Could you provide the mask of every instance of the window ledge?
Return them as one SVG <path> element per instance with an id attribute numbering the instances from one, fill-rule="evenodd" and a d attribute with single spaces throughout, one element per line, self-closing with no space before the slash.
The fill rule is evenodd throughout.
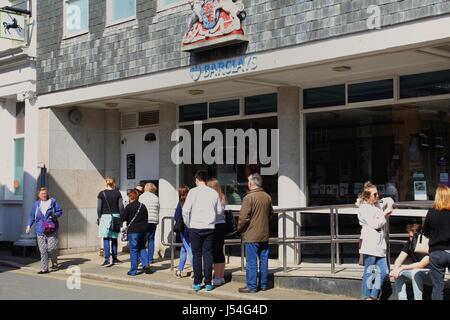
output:
<path id="1" fill-rule="evenodd" d="M 21 205 L 23 204 L 23 200 L 17 199 L 13 199 L 11 200 L 0 200 L 0 205 Z"/>
<path id="2" fill-rule="evenodd" d="M 106 29 L 120 25 L 120 27 L 133 26 L 137 25 L 137 17 L 135 16 L 131 16 L 126 18 L 125 18 L 115 21 L 107 22 L 105 26 L 105 30 Z"/>
<path id="3" fill-rule="evenodd" d="M 68 40 L 84 35 L 89 34 L 89 31 L 80 31 L 80 32 L 68 35 L 64 35 L 62 40 L 65 41 L 63 40 Z"/>

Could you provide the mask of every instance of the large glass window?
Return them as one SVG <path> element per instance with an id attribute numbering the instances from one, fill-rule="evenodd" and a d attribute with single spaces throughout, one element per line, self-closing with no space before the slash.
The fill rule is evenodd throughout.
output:
<path id="1" fill-rule="evenodd" d="M 235 100 L 217 102 L 213 102 L 209 103 L 209 117 L 211 118 L 216 117 L 220 117 L 238 115 L 240 114 L 240 103 L 239 98 Z"/>
<path id="2" fill-rule="evenodd" d="M 348 103 L 355 103 L 359 102 L 381 100 L 394 98 L 393 79 L 386 79 L 388 80 L 383 80 L 351 84 L 348 85 Z"/>
<path id="3" fill-rule="evenodd" d="M 89 26 L 89 0 L 64 0 L 65 6 L 65 26 L 64 28 L 66 37 L 74 36 L 83 33 L 88 32 Z"/>
<path id="4" fill-rule="evenodd" d="M 136 0 L 108 0 L 108 7 L 109 23 L 113 23 L 122 21 L 134 18 L 136 15 Z"/>
<path id="5" fill-rule="evenodd" d="M 24 168 L 23 170 L 24 162 L 24 140 L 25 139 L 21 138 L 19 139 L 15 139 L 14 142 L 14 186 L 13 184 L 14 191 L 14 195 L 18 196 L 22 196 L 23 194 L 23 182 Z"/>
<path id="6" fill-rule="evenodd" d="M 336 85 L 324 87 L 305 89 L 303 92 L 303 97 L 304 99 L 303 103 L 305 109 L 312 108 L 325 107 L 338 106 L 345 105 L 345 85 L 344 84 L 340 85 Z"/>
<path id="7" fill-rule="evenodd" d="M 17 102 L 16 105 L 16 134 L 24 134 L 25 130 L 25 103 L 23 102 Z"/>
<path id="8" fill-rule="evenodd" d="M 450 100 L 434 101 L 403 105 L 306 114 L 307 132 L 306 146 L 307 150 L 307 164 L 309 199 L 309 205 L 344 204 L 354 203 L 357 196 L 362 190 L 363 183 L 369 180 L 378 185 L 381 196 L 391 196 L 397 201 L 424 200 L 432 200 L 437 184 L 449 184 L 450 133 Z"/>
<path id="9" fill-rule="evenodd" d="M 257 96 L 247 97 L 245 99 L 245 115 L 251 115 L 261 113 L 277 112 L 277 94 L 276 93 L 272 94 L 262 95 Z"/>
<path id="10" fill-rule="evenodd" d="M 201 120 L 206 120 L 208 117 L 208 104 L 206 103 L 197 103 L 199 104 L 184 105 L 179 107 L 179 121 L 182 122 Z"/>
<path id="11" fill-rule="evenodd" d="M 404 76 L 400 77 L 400 98 L 410 98 L 446 94 L 450 94 L 450 70 L 444 70 L 442 71 L 432 72 L 412 75 Z"/>
<path id="12" fill-rule="evenodd" d="M 188 3 L 188 0 L 158 0 L 158 11 L 164 10 L 169 8 L 185 4 L 186 3 Z"/>

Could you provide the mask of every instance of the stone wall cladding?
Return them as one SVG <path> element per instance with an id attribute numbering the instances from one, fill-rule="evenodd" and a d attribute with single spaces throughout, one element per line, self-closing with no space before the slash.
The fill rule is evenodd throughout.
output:
<path id="1" fill-rule="evenodd" d="M 89 85 L 187 66 L 195 62 L 195 54 L 181 52 L 180 45 L 190 14 L 190 6 L 186 4 L 175 8 L 157 12 L 157 0 L 137 0 L 137 19 L 114 26 L 106 27 L 106 0 L 91 0 L 89 10 L 89 33 L 69 39 L 63 39 L 63 0 L 39 0 L 37 4 L 37 36 L 38 45 L 37 92 L 42 94 Z M 361 32 L 368 31 L 367 20 L 371 14 L 366 9 L 371 5 L 377 5 L 381 8 L 382 28 L 388 26 L 450 13 L 450 0 L 264 0 L 244 0 L 247 16 L 244 25 L 246 34 L 249 38 L 249 44 L 238 53 L 253 53 Z"/>

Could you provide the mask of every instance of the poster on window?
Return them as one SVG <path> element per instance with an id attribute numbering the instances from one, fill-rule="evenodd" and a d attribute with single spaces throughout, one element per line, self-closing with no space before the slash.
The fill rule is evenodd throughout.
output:
<path id="1" fill-rule="evenodd" d="M 414 181 L 414 200 L 428 200 L 427 197 L 427 192 L 426 181 Z"/>

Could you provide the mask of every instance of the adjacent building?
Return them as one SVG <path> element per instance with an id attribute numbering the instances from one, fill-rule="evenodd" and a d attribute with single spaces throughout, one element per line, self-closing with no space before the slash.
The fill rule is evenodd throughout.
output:
<path id="1" fill-rule="evenodd" d="M 29 209 L 35 193 L 40 170 L 38 169 L 37 148 L 38 135 L 37 118 L 38 110 L 35 106 L 36 76 L 36 1 L 0 1 L 0 127 L 2 133 L 0 137 L 1 154 L 0 159 L 0 242 L 16 242 L 23 232 L 24 222 L 23 218 Z M 26 245 L 29 244 L 34 245 L 35 241 L 22 242 Z"/>
<path id="2" fill-rule="evenodd" d="M 183 184 L 192 185 L 194 172 L 202 167 L 222 182 L 230 204 L 238 205 L 245 191 L 247 174 L 265 166 L 261 159 L 254 165 L 249 160 L 250 147 L 245 148 L 245 164 L 174 164 L 171 155 L 176 142 L 172 140 L 172 134 L 177 127 L 195 133 L 194 121 L 202 121 L 202 133 L 211 127 L 225 133 L 227 129 L 279 129 L 279 169 L 276 174 L 264 176 L 264 187 L 272 196 L 277 207 L 286 207 L 353 203 L 364 182 L 370 179 L 380 186 L 380 193 L 394 197 L 399 201 L 432 199 L 437 183 L 449 184 L 450 102 L 450 0 L 373 0 L 278 0 L 237 1 L 217 0 L 190 1 L 180 0 L 40 0 L 37 5 L 37 101 L 39 134 L 37 138 L 37 163 L 46 164 L 51 194 L 59 200 L 65 211 L 62 221 L 60 248 L 70 252 L 96 249 L 99 244 L 96 234 L 96 196 L 104 186 L 104 176 L 115 176 L 123 193 L 144 181 L 157 181 L 161 205 L 161 218 L 172 215 L 177 202 L 177 188 Z M 304 218 L 301 231 L 307 234 L 319 228 L 323 220 Z M 273 221 L 273 234 L 278 232 L 278 223 Z"/>

